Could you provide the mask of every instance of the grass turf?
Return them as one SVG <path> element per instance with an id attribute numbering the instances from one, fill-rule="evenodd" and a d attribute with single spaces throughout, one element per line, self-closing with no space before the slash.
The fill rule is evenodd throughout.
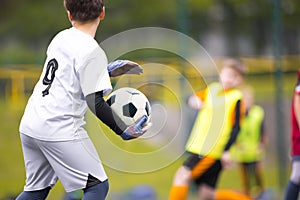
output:
<path id="1" fill-rule="evenodd" d="M 25 179 L 24 167 L 21 147 L 18 130 L 19 122 L 25 106 L 25 102 L 20 102 L 19 105 L 12 105 L 6 101 L 2 100 L 0 103 L 0 108 L 1 112 L 0 117 L 0 125 L 1 129 L 0 136 L 0 148 L 1 152 L 0 159 L 0 199 L 4 199 L 4 197 L 11 194 L 15 195 L 22 191 Z M 123 194 L 129 191 L 134 186 L 138 184 L 146 184 L 155 188 L 160 199 L 167 199 L 168 192 L 171 185 L 172 179 L 175 172 L 182 162 L 182 158 L 159 170 L 145 173 L 126 173 L 114 169 L 108 166 L 105 167 L 110 180 L 110 188 L 109 199 L 113 198 L 114 194 Z M 272 100 L 274 92 L 272 77 L 263 78 L 263 82 L 260 78 L 254 77 L 250 77 L 248 81 L 253 85 L 257 91 L 259 101 L 268 101 Z M 265 181 L 267 186 L 275 189 L 279 198 L 282 194 L 282 189 L 278 189 L 278 176 L 277 167 L 274 163 L 274 160 L 270 160 L 270 162 L 266 164 L 264 172 Z M 230 188 L 240 190 L 239 176 L 236 168 L 222 174 L 219 186 L 222 188 Z M 284 97 L 288 96 L 292 93 L 292 89 L 295 83 L 293 75 L 285 76 L 284 91 Z M 54 200 L 61 199 L 64 194 L 64 190 L 59 182 L 51 192 L 48 198 L 50 200 Z M 149 146 L 145 147 L 141 147 L 141 144 L 124 147 L 129 151 L 138 151 L 145 148 L 145 151 L 151 151 L 154 147 Z M 167 158 L 169 155 L 161 155 L 161 159 Z M 189 199 L 193 199 L 195 195 L 193 191 Z M 148 163 L 157 162 L 154 160 L 149 160 Z"/>

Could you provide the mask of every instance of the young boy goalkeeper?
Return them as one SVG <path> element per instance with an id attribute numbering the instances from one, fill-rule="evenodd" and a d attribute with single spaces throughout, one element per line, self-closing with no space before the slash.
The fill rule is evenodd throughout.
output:
<path id="1" fill-rule="evenodd" d="M 108 190 L 108 180 L 98 155 L 84 127 L 85 123 L 84 116 L 88 107 L 93 111 L 95 115 L 125 140 L 136 138 L 144 133 L 143 126 L 147 119 L 143 117 L 137 124 L 127 127 L 112 111 L 102 97 L 112 90 L 107 64 L 107 57 L 94 38 L 97 29 L 100 22 L 105 16 L 103 0 L 65 0 L 64 4 L 70 21 L 73 27 L 62 31 L 55 36 L 48 47 L 46 61 L 40 78 L 36 85 L 27 105 L 20 124 L 20 134 L 26 170 L 26 184 L 22 193 L 18 196 L 17 200 L 45 199 L 52 187 L 59 179 L 67 192 L 83 189 L 84 193 L 84 200 L 105 200 Z"/>

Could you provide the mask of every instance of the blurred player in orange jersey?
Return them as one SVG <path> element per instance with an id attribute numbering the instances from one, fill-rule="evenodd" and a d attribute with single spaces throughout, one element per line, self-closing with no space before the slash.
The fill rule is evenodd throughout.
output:
<path id="1" fill-rule="evenodd" d="M 246 71 L 245 66 L 241 60 L 233 59 L 226 59 L 223 64 L 220 74 L 220 82 L 216 82 L 208 85 L 204 90 L 198 92 L 189 99 L 189 103 L 192 107 L 200 109 L 188 141 L 186 145 L 186 150 L 189 156 L 182 166 L 178 169 L 175 175 L 168 200 L 183 200 L 187 199 L 188 193 L 188 188 L 191 181 L 197 183 L 199 199 L 207 200 L 220 199 L 227 199 L 233 196 L 231 191 L 222 191 L 216 192 L 215 188 L 222 168 L 231 164 L 229 150 L 236 139 L 240 129 L 240 123 L 245 111 L 242 105 L 242 94 L 237 88 L 242 82 Z M 238 194 L 235 199 L 241 200 L 240 194 Z M 241 194 L 246 198 L 251 199 Z"/>

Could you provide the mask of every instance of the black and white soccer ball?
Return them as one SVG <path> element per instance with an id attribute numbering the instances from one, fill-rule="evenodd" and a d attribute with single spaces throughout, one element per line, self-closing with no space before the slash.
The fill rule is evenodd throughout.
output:
<path id="1" fill-rule="evenodd" d="M 108 97 L 106 101 L 112 109 L 122 120 L 125 124 L 129 126 L 135 123 L 136 122 L 144 115 L 148 116 L 148 120 L 146 123 L 150 121 L 151 115 L 151 109 L 150 104 L 147 98 L 143 93 L 138 90 L 134 88 L 126 87 L 115 90 Z"/>

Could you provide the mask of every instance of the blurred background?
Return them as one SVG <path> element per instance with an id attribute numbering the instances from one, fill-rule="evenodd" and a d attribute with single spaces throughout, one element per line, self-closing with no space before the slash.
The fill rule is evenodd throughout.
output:
<path id="1" fill-rule="evenodd" d="M 297 77 L 297 72 L 300 62 L 300 0 L 263 0 L 259 1 L 247 0 L 160 0 L 147 1 L 133 0 L 128 1 L 118 0 L 105 0 L 106 18 L 100 25 L 95 39 L 100 43 L 110 37 L 130 29 L 145 27 L 160 27 L 174 30 L 184 34 L 196 41 L 206 50 L 212 62 L 218 65 L 226 57 L 237 57 L 242 59 L 248 67 L 246 82 L 254 87 L 256 103 L 265 109 L 266 117 L 265 122 L 268 139 L 265 156 L 263 161 L 265 185 L 275 193 L 274 199 L 281 199 L 289 177 L 290 167 L 290 128 L 289 119 L 290 103 Z M 0 199 L 8 199 L 18 194 L 23 188 L 25 176 L 18 126 L 28 98 L 40 74 L 45 57 L 47 46 L 56 33 L 71 26 L 61 0 L 21 0 L 1 0 L 0 13 L 0 148 Z M 136 185 L 147 185 L 154 190 L 158 199 L 166 199 L 174 174 L 183 161 L 182 151 L 196 113 L 184 105 L 187 97 L 195 91 L 204 87 L 209 80 L 217 80 L 217 74 L 213 73 L 207 78 L 192 64 L 173 52 L 147 48 L 133 51 L 119 57 L 133 60 L 147 66 L 144 75 L 138 78 L 131 76 L 121 79 L 111 79 L 115 87 L 144 85 L 140 88 L 153 104 L 153 115 L 164 118 L 155 121 L 164 123 L 159 127 L 153 126 L 153 138 L 125 144 L 118 138 L 111 138 L 114 144 L 128 151 L 137 152 L 153 152 L 163 148 L 175 133 L 180 136 L 174 147 L 154 158 L 169 161 L 163 166 L 144 173 L 122 172 L 109 162 L 104 162 L 111 184 L 109 199 L 122 199 L 122 195 L 128 195 Z M 223 173 L 219 185 L 222 188 L 242 190 L 238 170 L 234 168 Z M 53 189 L 48 199 L 62 199 L 65 193 L 59 182 Z M 96 144 L 108 131 L 100 123 L 101 133 L 91 133 Z M 113 159 L 123 165 L 133 165 L 132 160 L 120 159 L 117 154 Z M 167 70 L 152 68 L 146 63 L 154 63 L 166 66 Z M 178 41 L 180 51 L 185 51 L 188 47 Z M 174 124 L 178 122 L 183 123 L 178 133 Z M 157 161 L 143 159 L 146 165 Z M 190 199 L 195 199 L 195 192 L 191 189 Z M 91 124 L 100 122 L 91 119 Z M 99 148 L 100 157 L 104 156 Z M 156 84 L 146 84 L 152 81 Z M 110 153 L 107 149 L 105 155 Z M 209 65 L 213 70 L 214 66 Z"/>

